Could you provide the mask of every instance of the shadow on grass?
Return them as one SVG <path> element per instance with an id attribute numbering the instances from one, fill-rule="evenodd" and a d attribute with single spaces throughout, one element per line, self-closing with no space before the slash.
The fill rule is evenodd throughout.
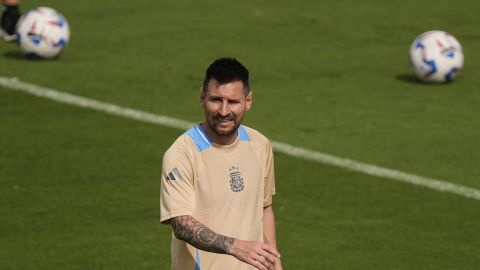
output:
<path id="1" fill-rule="evenodd" d="M 56 61 L 60 58 L 58 57 L 56 57 L 48 59 L 43 58 L 33 55 L 26 55 L 20 51 L 18 50 L 13 50 L 3 53 L 3 57 L 15 60 L 29 61 L 36 62 L 41 61 L 39 62 L 48 61 Z"/>
<path id="2" fill-rule="evenodd" d="M 417 77 L 413 74 L 409 73 L 403 73 L 401 74 L 397 74 L 395 77 L 397 80 L 413 84 L 426 84 L 426 83 L 422 81 Z"/>
<path id="3" fill-rule="evenodd" d="M 10 50 L 12 51 L 8 51 L 4 53 L 3 54 L 3 55 L 5 58 L 21 60 L 25 60 L 26 59 L 21 51 L 15 50 Z"/>
<path id="4" fill-rule="evenodd" d="M 452 83 L 451 82 L 451 81 L 441 83 L 431 82 L 425 82 L 421 80 L 413 74 L 409 73 L 404 73 L 400 74 L 394 75 L 397 80 L 411 84 L 418 85 L 431 86 L 435 87 L 442 86 L 446 86 Z"/>

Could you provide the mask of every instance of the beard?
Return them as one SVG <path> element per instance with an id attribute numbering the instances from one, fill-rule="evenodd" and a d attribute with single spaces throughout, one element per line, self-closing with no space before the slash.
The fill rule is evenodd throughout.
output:
<path id="1" fill-rule="evenodd" d="M 209 121 L 206 121 L 209 127 L 217 136 L 222 137 L 228 137 L 236 134 L 238 129 L 240 125 L 241 124 L 241 119 L 237 119 L 233 116 L 229 117 L 225 117 L 225 118 L 232 119 L 233 123 L 233 127 L 229 129 L 225 130 L 221 129 L 219 126 L 219 124 L 215 118 L 218 118 L 215 115 L 214 119 L 210 119 Z M 240 120 L 240 121 L 236 121 L 239 120 Z"/>

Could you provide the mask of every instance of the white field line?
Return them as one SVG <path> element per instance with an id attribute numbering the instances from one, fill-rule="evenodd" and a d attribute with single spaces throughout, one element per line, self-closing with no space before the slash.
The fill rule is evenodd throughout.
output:
<path id="1" fill-rule="evenodd" d="M 441 192 L 448 192 L 476 200 L 480 200 L 480 190 L 473 188 L 456 184 L 443 180 L 433 179 L 373 165 L 331 155 L 295 146 L 280 142 L 272 141 L 272 145 L 275 151 L 291 156 L 347 169 L 353 171 L 392 180 L 411 184 L 424 187 Z M 136 120 L 184 130 L 191 128 L 194 123 L 162 115 L 154 114 L 99 101 L 92 99 L 74 95 L 48 88 L 20 81 L 16 78 L 0 77 L 0 85 L 6 88 L 23 92 L 53 100 L 58 102 L 99 111 L 114 115 Z"/>

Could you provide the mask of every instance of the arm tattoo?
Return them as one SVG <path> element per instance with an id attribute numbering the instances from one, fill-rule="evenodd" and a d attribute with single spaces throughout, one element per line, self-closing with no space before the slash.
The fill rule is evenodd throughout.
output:
<path id="1" fill-rule="evenodd" d="M 235 239 L 233 238 L 218 234 L 214 232 L 191 216 L 180 216 L 172 219 L 171 222 L 174 233 L 177 238 L 186 242 L 195 247 L 205 251 L 223 254 L 228 254 L 231 245 Z"/>

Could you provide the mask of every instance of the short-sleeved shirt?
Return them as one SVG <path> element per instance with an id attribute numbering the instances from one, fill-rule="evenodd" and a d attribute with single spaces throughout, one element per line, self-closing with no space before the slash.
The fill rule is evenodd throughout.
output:
<path id="1" fill-rule="evenodd" d="M 238 136 L 235 142 L 230 145 L 217 145 L 207 135 L 199 123 L 178 138 L 165 154 L 163 160 L 160 201 L 161 222 L 165 223 L 175 216 L 190 215 L 218 234 L 245 240 L 263 241 L 263 208 L 270 205 L 275 191 L 275 181 L 272 149 L 269 140 L 257 131 L 242 125 L 238 128 Z M 172 270 L 195 270 L 199 269 L 218 270 L 230 269 L 241 270 L 250 270 L 254 268 L 229 255 L 212 253 L 200 250 L 175 237 L 172 232 L 171 254 L 172 258 Z"/>

